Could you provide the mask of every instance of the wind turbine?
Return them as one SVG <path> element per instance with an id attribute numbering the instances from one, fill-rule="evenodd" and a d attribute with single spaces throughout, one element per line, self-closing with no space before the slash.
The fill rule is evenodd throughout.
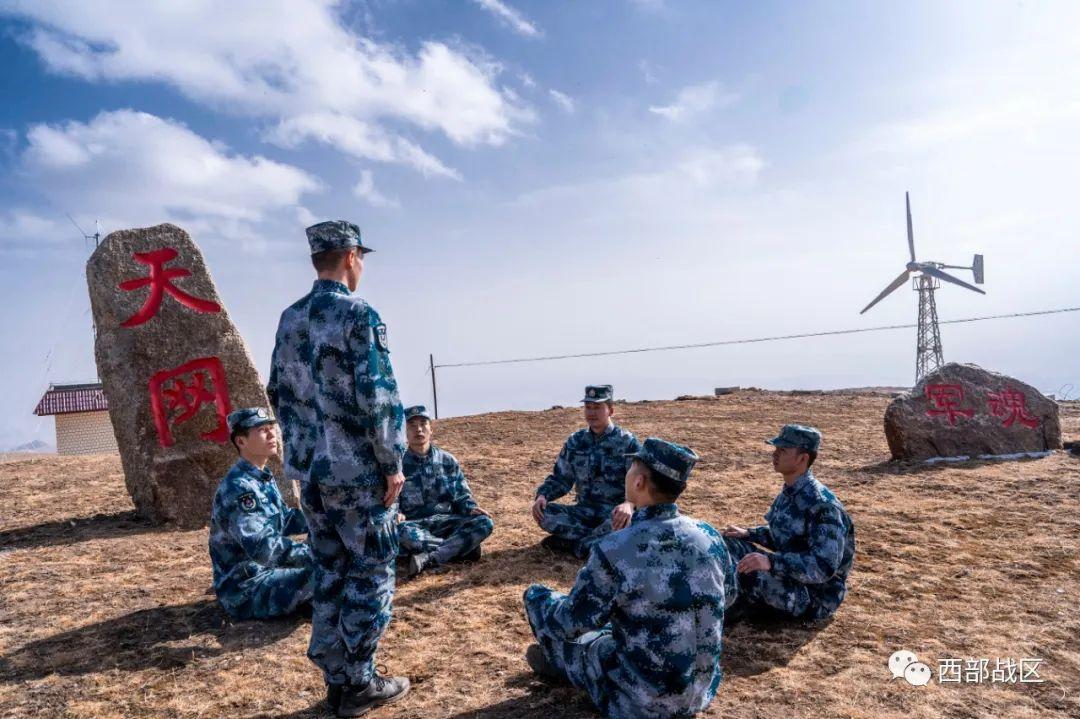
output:
<path id="1" fill-rule="evenodd" d="M 983 255 L 975 253 L 972 266 L 956 266 L 933 261 L 921 262 L 916 260 L 914 244 L 910 201 L 907 191 L 905 195 L 907 218 L 907 235 L 910 260 L 901 274 L 859 313 L 864 313 L 902 285 L 915 273 L 913 288 L 919 295 L 916 364 L 916 381 L 939 368 L 943 363 L 943 357 L 935 297 L 934 293 L 940 286 L 940 279 L 982 294 L 986 292 L 947 273 L 942 269 L 959 269 L 972 270 L 976 284 L 984 284 L 984 268 Z"/>

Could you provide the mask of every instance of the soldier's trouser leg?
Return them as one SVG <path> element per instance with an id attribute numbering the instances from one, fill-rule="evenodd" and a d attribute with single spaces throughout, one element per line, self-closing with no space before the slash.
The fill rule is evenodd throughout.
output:
<path id="1" fill-rule="evenodd" d="M 730 537 L 722 537 L 729 554 L 736 563 L 749 553 L 756 552 L 765 552 L 763 550 L 747 540 Z"/>
<path id="2" fill-rule="evenodd" d="M 574 542 L 579 542 L 587 537 L 602 524 L 607 517 L 595 510 L 577 505 L 568 505 L 549 502 L 546 506 L 540 526 L 553 535 Z"/>
<path id="3" fill-rule="evenodd" d="M 612 526 L 611 519 L 609 514 L 602 523 L 593 529 L 584 537 L 578 543 L 578 548 L 577 552 L 579 556 L 587 557 L 591 547 L 612 532 Z"/>
<path id="4" fill-rule="evenodd" d="M 444 564 L 470 552 L 480 545 L 493 531 L 493 522 L 490 517 L 484 515 L 466 516 L 448 516 L 444 526 L 439 528 L 440 534 L 444 533 L 445 539 L 432 557 L 436 564 Z"/>
<path id="5" fill-rule="evenodd" d="M 234 614 L 238 619 L 265 619 L 290 615 L 301 605 L 311 601 L 314 591 L 314 566 L 290 567 L 265 570 L 245 581 L 241 587 L 246 599 Z"/>
<path id="6" fill-rule="evenodd" d="M 481 544 L 493 532 L 493 521 L 485 515 L 434 515 L 420 520 L 410 520 L 399 524 L 399 541 L 402 554 L 430 553 L 435 564 L 443 564 L 470 552 Z"/>
<path id="7" fill-rule="evenodd" d="M 310 530 L 312 551 L 316 559 L 316 586 L 313 604 L 312 636 L 307 656 L 323 670 L 327 683 L 366 686 L 374 672 L 374 657 L 378 642 L 390 620 L 396 567 L 397 537 L 394 513 L 381 507 L 383 488 L 379 485 L 359 488 L 321 487 L 309 481 L 303 488 L 302 499 Z"/>
<path id="8" fill-rule="evenodd" d="M 398 524 L 399 553 L 403 555 L 409 555 L 433 552 L 439 548 L 443 542 L 442 538 L 431 531 L 432 525 L 429 518 L 414 520 L 407 520 Z"/>
<path id="9" fill-rule="evenodd" d="M 752 608 L 756 606 L 766 606 L 790 616 L 800 618 L 806 614 L 811 604 L 810 595 L 805 585 L 786 578 L 777 576 L 769 572 L 758 571 L 738 575 L 740 592 L 737 604 Z M 724 540 L 730 554 L 736 562 L 748 554 L 754 552 L 768 553 L 746 540 L 725 537 Z"/>
<path id="10" fill-rule="evenodd" d="M 567 641 L 548 626 L 547 617 L 552 607 L 566 596 L 543 585 L 532 585 L 525 592 L 524 601 L 527 617 L 534 635 L 548 662 L 563 671 L 570 682 L 587 693 L 601 713 L 605 713 L 612 694 L 606 677 L 615 668 L 614 640 L 608 628 L 587 633 L 573 641 Z"/>

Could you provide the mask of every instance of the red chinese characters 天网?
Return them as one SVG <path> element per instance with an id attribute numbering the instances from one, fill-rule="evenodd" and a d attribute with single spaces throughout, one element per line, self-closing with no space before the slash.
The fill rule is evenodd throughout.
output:
<path id="1" fill-rule="evenodd" d="M 183 268 L 165 268 L 164 265 L 176 258 L 178 254 L 177 250 L 169 247 L 151 251 L 132 254 L 135 260 L 150 267 L 150 276 L 126 280 L 117 284 L 121 290 L 130 291 L 146 286 L 150 286 L 150 292 L 142 307 L 128 319 L 121 323 L 122 327 L 129 328 L 145 323 L 156 314 L 166 293 L 187 307 L 206 313 L 217 313 L 222 309 L 217 303 L 196 297 L 175 286 L 172 281 L 177 278 L 190 276 L 192 272 Z"/>
<path id="2" fill-rule="evenodd" d="M 925 394 L 932 407 L 926 411 L 927 416 L 933 417 L 945 415 L 951 425 L 956 426 L 956 419 L 959 415 L 970 419 L 974 414 L 974 409 L 961 407 L 964 398 L 962 386 L 957 384 L 928 384 L 925 388 Z"/>
<path id="3" fill-rule="evenodd" d="M 1000 392 L 987 394 L 987 400 L 991 412 L 994 416 L 1004 418 L 1002 425 L 1009 428 L 1017 421 L 1030 428 L 1038 427 L 1039 420 L 1028 412 L 1026 405 L 1026 399 L 1023 393 L 1011 387 L 1007 387 Z"/>
<path id="4" fill-rule="evenodd" d="M 163 370 L 154 374 L 149 381 L 149 390 L 152 413 L 161 447 L 169 447 L 175 444 L 171 428 L 191 419 L 206 404 L 214 404 L 217 423 L 215 428 L 200 435 L 203 439 L 224 443 L 229 439 L 227 420 L 231 407 L 223 366 L 217 357 L 207 357 L 190 361 L 172 370 Z"/>

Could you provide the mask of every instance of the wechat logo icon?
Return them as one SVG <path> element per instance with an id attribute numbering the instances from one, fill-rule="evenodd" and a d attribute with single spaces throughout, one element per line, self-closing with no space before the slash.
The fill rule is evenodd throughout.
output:
<path id="1" fill-rule="evenodd" d="M 892 676 L 890 680 L 902 678 L 913 686 L 921 687 L 927 685 L 932 677 L 932 671 L 928 665 L 919 661 L 915 653 L 905 650 L 900 650 L 893 653 L 888 660 L 888 667 Z"/>

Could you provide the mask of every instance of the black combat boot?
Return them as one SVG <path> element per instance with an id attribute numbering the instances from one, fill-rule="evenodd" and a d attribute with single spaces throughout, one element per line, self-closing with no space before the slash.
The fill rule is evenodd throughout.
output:
<path id="1" fill-rule="evenodd" d="M 550 551 L 558 553 L 574 554 L 576 545 L 573 541 L 552 535 L 547 536 L 540 542 L 541 546 Z"/>
<path id="2" fill-rule="evenodd" d="M 326 702 L 327 706 L 332 712 L 336 713 L 339 709 L 345 685 L 339 684 L 326 684 Z"/>
<path id="3" fill-rule="evenodd" d="M 424 553 L 412 554 L 408 559 L 404 572 L 404 578 L 410 578 L 419 574 L 429 563 L 429 554 Z"/>
<path id="4" fill-rule="evenodd" d="M 399 700 L 407 694 L 410 688 L 410 683 L 407 677 L 385 677 L 375 673 L 371 681 L 364 688 L 349 686 L 343 691 L 340 703 L 336 711 L 337 717 L 357 717 L 362 716 L 372 709 L 385 704 Z"/>
<path id="5" fill-rule="evenodd" d="M 570 683 L 565 673 L 549 661 L 540 646 L 534 643 L 528 646 L 525 655 L 526 661 L 534 673 L 543 678 L 556 683 L 565 684 Z"/>

